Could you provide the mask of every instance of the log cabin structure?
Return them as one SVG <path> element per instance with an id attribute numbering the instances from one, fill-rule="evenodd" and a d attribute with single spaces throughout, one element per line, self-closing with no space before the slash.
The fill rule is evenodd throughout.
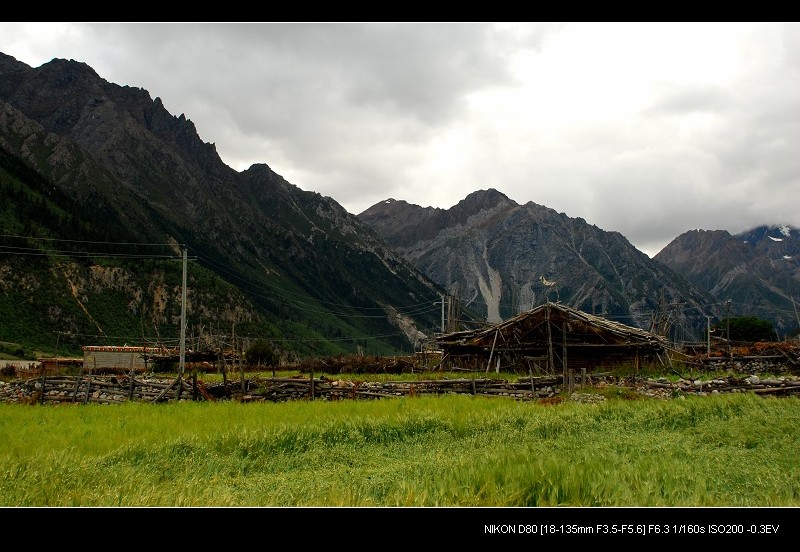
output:
<path id="1" fill-rule="evenodd" d="M 83 370 L 88 373 L 95 372 L 113 372 L 120 373 L 135 372 L 160 371 L 169 370 L 164 367 L 180 362 L 180 355 L 177 349 L 161 347 L 126 346 L 83 346 Z M 216 352 L 198 352 L 189 350 L 184 353 L 185 361 L 191 363 L 215 362 L 222 356 Z"/>
<path id="2" fill-rule="evenodd" d="M 147 356 L 160 352 L 162 348 L 155 348 L 140 346 L 102 346 L 88 345 L 82 347 L 83 353 L 83 370 L 89 373 L 93 371 L 107 371 L 124 373 L 129 371 L 140 372 L 147 372 Z"/>
<path id="3" fill-rule="evenodd" d="M 646 331 L 574 309 L 559 303 L 549 302 L 487 328 L 443 334 L 435 339 L 436 346 L 442 351 L 442 364 L 451 369 L 520 372 L 553 375 L 571 370 L 591 372 L 626 364 L 638 370 L 643 362 L 657 362 L 662 365 L 669 360 L 667 355 L 669 343 L 666 338 Z"/>

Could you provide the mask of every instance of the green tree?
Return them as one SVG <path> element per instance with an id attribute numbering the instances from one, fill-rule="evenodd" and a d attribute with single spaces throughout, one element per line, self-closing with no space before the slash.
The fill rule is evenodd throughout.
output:
<path id="1" fill-rule="evenodd" d="M 277 352 L 270 341 L 261 338 L 254 341 L 245 352 L 245 357 L 248 364 L 253 365 L 264 365 L 271 366 L 277 364 L 279 357 Z"/>
<path id="2" fill-rule="evenodd" d="M 751 316 L 742 316 L 723 319 L 715 326 L 717 335 L 724 336 L 730 328 L 730 341 L 758 342 L 761 341 L 776 341 L 777 335 L 772 322 Z"/>

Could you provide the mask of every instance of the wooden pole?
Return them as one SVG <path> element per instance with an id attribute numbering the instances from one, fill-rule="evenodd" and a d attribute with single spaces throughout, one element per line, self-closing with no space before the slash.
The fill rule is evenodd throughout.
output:
<path id="1" fill-rule="evenodd" d="M 187 292 L 186 288 L 187 284 L 187 249 L 184 244 L 182 254 L 183 263 L 182 280 L 181 311 L 180 346 L 179 377 L 183 377 L 185 362 L 185 350 L 186 328 L 187 324 L 186 319 L 186 312 Z"/>
<path id="2" fill-rule="evenodd" d="M 488 373 L 489 368 L 491 365 L 492 358 L 495 346 L 499 332 L 499 329 L 497 329 L 494 337 L 492 346 L 490 351 L 490 355 L 487 364 L 486 369 L 486 373 Z"/>
<path id="3" fill-rule="evenodd" d="M 553 355 L 552 333 L 550 319 L 550 305 L 548 301 L 545 310 L 545 318 L 547 327 L 548 341 L 548 371 L 554 375 L 555 375 L 555 369 Z M 562 383 L 566 383 L 564 379 L 566 375 L 562 375 Z"/>
<path id="4" fill-rule="evenodd" d="M 244 369 L 245 369 L 242 357 L 241 351 L 237 351 L 240 370 L 241 393 L 244 394 L 246 390 L 245 380 L 244 375 Z"/>
<path id="5" fill-rule="evenodd" d="M 562 369 L 566 374 L 567 368 L 567 325 L 565 320 L 562 324 Z"/>
<path id="6" fill-rule="evenodd" d="M 134 375 L 133 356 L 131 359 L 130 380 L 128 394 L 128 399 L 132 401 L 134 386 Z"/>
<path id="7" fill-rule="evenodd" d="M 77 375 L 76 379 L 75 386 L 73 394 L 73 401 L 74 403 L 77 399 L 77 394 L 79 389 L 80 379 L 83 373 L 83 362 L 79 371 L 78 377 Z"/>
<path id="8" fill-rule="evenodd" d="M 44 363 L 42 363 L 41 368 L 41 390 L 40 401 L 39 399 L 40 404 L 43 404 L 45 399 L 45 391 L 46 379 L 45 372 L 46 368 Z"/>
<path id="9" fill-rule="evenodd" d="M 529 373 L 531 384 L 531 389 L 533 397 L 534 399 L 535 397 L 535 386 L 533 376 L 532 365 L 532 361 L 528 361 Z"/>
<path id="10" fill-rule="evenodd" d="M 225 394 L 227 397 L 227 377 L 226 362 L 224 354 L 224 350 L 223 352 L 222 357 L 222 368 L 223 386 L 224 392 L 225 390 Z"/>
<path id="11" fill-rule="evenodd" d="M 161 393 L 151 401 L 155 403 L 160 401 L 172 388 L 174 386 L 180 381 L 181 381 L 180 377 L 178 377 L 170 383 L 167 387 L 163 389 Z"/>
<path id="12" fill-rule="evenodd" d="M 84 404 L 88 403 L 90 394 L 91 384 L 91 375 L 90 375 L 88 376 L 87 377 L 87 381 L 85 397 Z"/>

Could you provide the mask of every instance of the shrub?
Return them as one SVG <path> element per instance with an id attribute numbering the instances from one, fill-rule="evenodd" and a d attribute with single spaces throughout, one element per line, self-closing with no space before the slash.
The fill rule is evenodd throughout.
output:
<path id="1" fill-rule="evenodd" d="M 751 316 L 742 316 L 722 320 L 715 326 L 718 335 L 724 335 L 729 329 L 731 335 L 727 337 L 732 341 L 752 342 L 767 341 L 775 341 L 777 337 L 773 324 L 771 322 Z"/>
<path id="2" fill-rule="evenodd" d="M 271 366 L 277 364 L 279 359 L 278 353 L 270 342 L 264 339 L 256 339 L 245 352 L 245 357 L 248 364 L 253 365 L 262 365 Z"/>

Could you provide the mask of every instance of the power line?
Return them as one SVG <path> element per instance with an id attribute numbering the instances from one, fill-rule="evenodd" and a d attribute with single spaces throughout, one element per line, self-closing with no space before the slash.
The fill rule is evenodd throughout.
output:
<path id="1" fill-rule="evenodd" d="M 123 259 L 180 259 L 173 255 L 134 254 L 97 252 L 78 252 L 66 250 L 55 250 L 43 251 L 32 248 L 23 248 L 0 245 L 0 253 L 16 255 L 35 256 L 50 256 L 70 258 L 90 258 L 101 257 Z"/>
<path id="2" fill-rule="evenodd" d="M 384 319 L 388 315 L 383 307 L 362 307 L 326 301 L 272 286 L 262 280 L 249 278 L 246 274 L 232 267 L 222 265 L 205 256 L 199 255 L 193 259 L 201 259 L 203 263 L 241 281 L 259 289 L 271 287 L 273 295 L 291 304 L 294 308 L 305 312 L 326 314 L 334 316 L 346 316 L 350 318 L 363 318 Z M 153 255 L 98 251 L 77 251 L 60 249 L 43 251 L 37 248 L 5 245 L 0 245 L 0 253 L 34 256 L 63 256 L 67 258 L 92 258 L 96 257 L 122 259 L 156 259 L 181 260 L 177 255 Z M 115 242 L 101 241 L 75 240 L 6 234 L 0 234 L 2 238 L 24 239 L 81 244 L 101 244 L 115 246 L 134 246 L 175 247 L 177 244 L 161 243 Z M 353 341 L 403 336 L 402 332 L 392 334 L 356 336 L 337 338 L 279 338 L 283 341 L 294 342 L 312 342 Z M 407 316 L 423 314 L 433 310 L 427 301 L 399 308 L 394 307 L 395 312 Z M 66 335 L 108 339 L 133 340 L 132 336 L 117 336 L 64 333 Z M 343 308 L 348 310 L 338 311 L 312 307 L 316 302 Z M 270 296 L 238 288 L 243 293 L 248 293 L 256 297 L 269 298 Z M 379 311 L 381 314 L 353 314 L 352 309 L 367 311 Z"/>
<path id="3" fill-rule="evenodd" d="M 29 256 L 59 256 L 75 258 L 86 258 L 101 257 L 121 259 L 159 259 L 180 258 L 174 254 L 150 254 L 101 251 L 88 251 L 61 249 L 44 249 L 35 247 L 0 244 L 0 253 Z M 159 243 L 125 242 L 94 241 L 18 235 L 9 234 L 0 234 L 0 238 L 46 242 L 101 245 L 147 247 L 168 247 L 172 248 L 180 244 Z"/>
<path id="4" fill-rule="evenodd" d="M 240 281 L 254 287 L 269 289 L 273 295 L 284 300 L 297 309 L 305 312 L 322 313 L 359 318 L 386 318 L 386 313 L 384 307 L 362 307 L 349 304 L 333 302 L 294 292 L 275 286 L 263 280 L 252 279 L 237 269 L 229 266 L 223 266 L 209 258 L 198 254 L 198 258 L 212 267 L 225 272 Z M 406 315 L 418 315 L 434 311 L 429 302 L 423 302 L 402 307 L 393 307 L 398 313 Z M 260 298 L 269 298 L 272 297 L 252 290 L 240 289 L 244 292 Z M 314 308 L 314 304 L 328 305 L 348 310 L 338 311 L 321 308 Z M 364 314 L 354 314 L 352 310 L 377 311 L 381 314 L 372 315 Z"/>
<path id="5" fill-rule="evenodd" d="M 45 241 L 52 241 L 74 243 L 101 244 L 112 245 L 125 245 L 148 246 L 166 246 L 171 247 L 180 246 L 180 244 L 170 243 L 154 243 L 132 242 L 120 242 L 98 241 L 77 240 L 57 238 L 30 236 L 26 236 L 6 234 L 0 234 L 0 238 L 14 238 Z"/>

